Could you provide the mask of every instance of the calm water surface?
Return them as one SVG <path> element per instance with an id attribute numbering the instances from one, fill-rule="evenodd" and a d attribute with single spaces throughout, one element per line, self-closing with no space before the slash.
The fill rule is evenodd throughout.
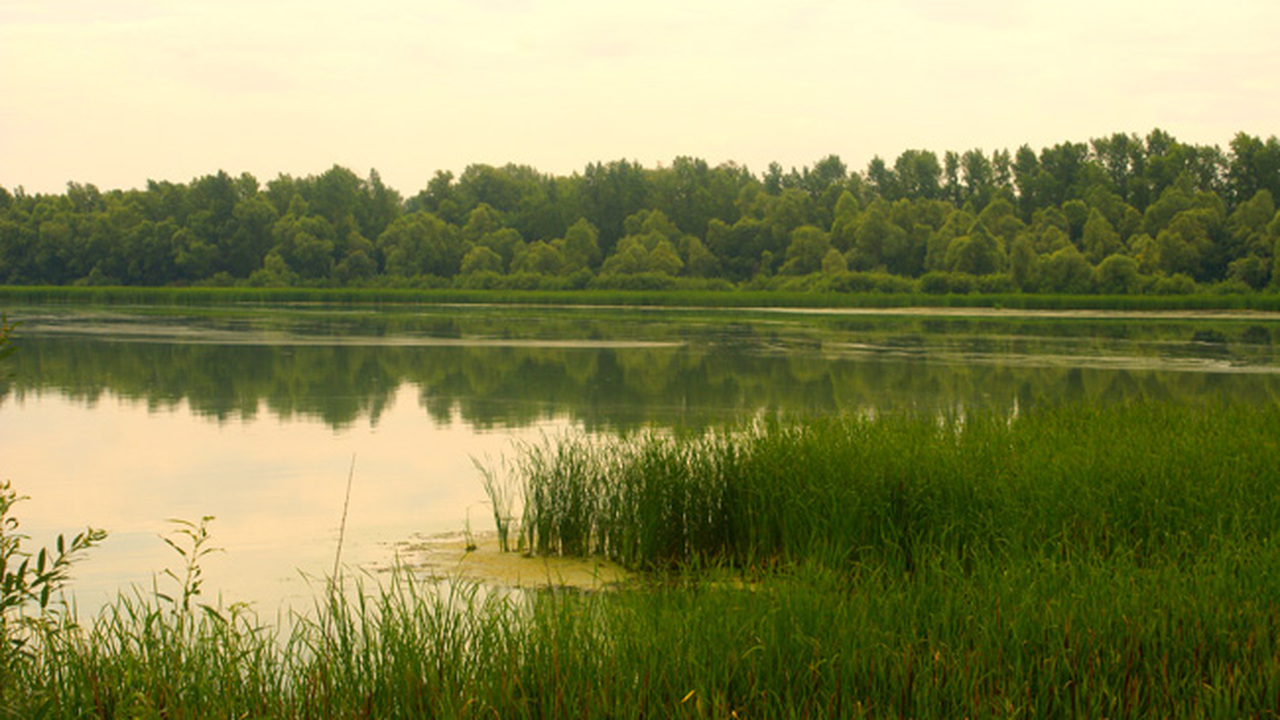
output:
<path id="1" fill-rule="evenodd" d="M 352 481 L 342 562 L 347 568 L 385 568 L 415 538 L 492 527 L 475 464 L 514 455 L 514 446 L 569 432 L 602 434 L 703 427 L 771 413 L 1012 410 L 1062 402 L 1106 403 L 1138 398 L 1187 403 L 1280 403 L 1280 319 L 1268 315 L 1223 317 L 1111 316 L 952 317 L 865 313 L 807 313 L 430 307 L 370 310 L 318 307 L 193 310 L 8 308 L 21 325 L 0 391 L 0 473 L 30 498 L 17 509 L 25 531 L 39 544 L 88 525 L 107 528 L 109 540 L 76 569 L 73 589 L 82 613 L 135 586 L 148 591 L 179 558 L 158 539 L 172 529 L 166 519 L 211 517 L 217 553 L 206 560 L 206 591 L 273 613 L 283 605 L 305 608 L 333 566 L 349 473 Z"/>

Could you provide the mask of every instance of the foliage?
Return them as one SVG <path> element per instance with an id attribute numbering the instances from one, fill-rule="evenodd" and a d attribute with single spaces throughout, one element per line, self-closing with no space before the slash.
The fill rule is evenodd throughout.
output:
<path id="1" fill-rule="evenodd" d="M 1203 285 L 1234 278 L 1257 291 L 1275 283 L 1280 221 L 1274 202 L 1280 190 L 1280 143 L 1239 133 L 1228 150 L 1184 144 L 1158 128 L 1145 137 L 1123 134 L 1035 149 L 947 152 L 907 149 L 891 164 L 877 156 L 864 171 L 850 171 L 837 155 L 788 173 L 775 163 L 759 177 L 731 163 L 713 167 L 697 158 L 679 157 L 668 167 L 645 168 L 629 161 L 590 164 L 582 173 L 553 178 L 526 166 L 471 165 L 457 177 L 442 171 L 406 202 L 373 172 L 365 179 L 340 166 L 309 178 L 278 177 L 262 186 L 251 175 L 220 172 L 180 184 L 150 182 L 145 190 L 107 191 L 71 182 L 64 194 L 27 196 L 20 188 L 0 208 L 0 283 L 13 285 L 315 287 L 585 288 L 597 281 L 614 288 L 672 287 L 657 277 L 717 279 L 733 287 L 764 287 L 773 276 L 837 275 L 845 271 L 885 273 L 914 282 L 935 271 L 979 278 L 1008 274 L 1017 292 L 1100 292 L 1089 279 L 1107 258 L 1126 255 L 1138 261 L 1137 281 L 1108 280 L 1105 291 L 1154 292 L 1156 275 L 1183 275 Z M 1061 254 L 1070 246 L 1082 257 Z"/>
<path id="2" fill-rule="evenodd" d="M 183 559 L 181 575 L 171 568 L 164 569 L 164 575 L 177 583 L 177 592 L 170 594 L 156 590 L 156 597 L 170 604 L 174 612 L 186 614 L 191 612 L 193 601 L 202 594 L 203 574 L 201 563 L 204 557 L 221 550 L 210 545 L 211 538 L 208 527 L 214 516 L 204 516 L 197 522 L 174 518 L 169 520 L 174 529 L 171 537 L 161 537 L 162 541 Z"/>
<path id="3" fill-rule="evenodd" d="M 24 547 L 29 538 L 19 530 L 19 520 L 13 514 L 13 507 L 23 499 L 12 487 L 8 480 L 0 484 L 0 677 L 14 670 L 16 664 L 29 658 L 27 647 L 32 636 L 43 624 L 56 621 L 63 586 L 69 578 L 72 564 L 88 550 L 105 539 L 106 531 L 90 528 L 75 535 L 68 541 L 64 535 L 58 535 L 52 550 L 44 548 L 33 554 Z M 0 681 L 0 708 L 5 698 L 5 688 Z"/>

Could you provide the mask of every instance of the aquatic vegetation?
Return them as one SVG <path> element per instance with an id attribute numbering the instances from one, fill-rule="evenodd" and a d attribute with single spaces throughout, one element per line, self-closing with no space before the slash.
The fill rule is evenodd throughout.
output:
<path id="1" fill-rule="evenodd" d="M 680 279 L 674 286 L 655 289 L 502 289 L 369 287 L 201 287 L 32 286 L 18 285 L 0 286 L 0 299 L 18 303 L 78 303 L 105 306 L 145 305 L 170 306 L 329 304 L 339 305 L 490 304 L 576 306 L 628 306 L 698 308 L 970 308 L 1038 310 L 1119 310 L 1142 311 L 1228 310 L 1280 311 L 1280 293 L 1229 294 L 1204 292 L 1190 294 L 1118 295 L 1091 295 L 1048 293 L 991 293 L 937 294 L 916 291 L 896 292 L 861 292 L 713 287 L 695 279 Z"/>
<path id="2" fill-rule="evenodd" d="M 1280 494 L 1274 469 L 1280 466 L 1280 407 L 1192 406 L 1153 403 L 1099 407 L 1064 406 L 1026 409 L 1012 419 L 993 411 L 943 414 L 885 413 L 872 417 L 815 417 L 792 420 L 768 419 L 727 431 L 685 436 L 649 434 L 606 443 L 570 437 L 527 448 L 523 460 L 523 524 L 520 530 L 526 546 L 540 553 L 599 554 L 633 567 L 674 567 L 695 561 L 744 567 L 817 558 L 838 567 L 867 564 L 909 573 L 925 558 L 980 560 L 1035 556 L 1105 558 L 1120 555 L 1194 557 L 1227 538 L 1261 543 L 1279 530 Z"/>
<path id="3" fill-rule="evenodd" d="M 2 677 L 5 715 L 19 717 L 921 717 L 1262 717 L 1280 709 L 1280 408 L 1138 406 L 1025 408 L 1012 418 L 989 413 L 773 419 L 697 435 L 638 435 L 604 443 L 564 437 L 524 449 L 509 469 L 524 506 L 495 503 L 526 551 L 615 557 L 644 571 L 639 580 L 607 591 L 492 592 L 475 582 L 426 582 L 402 567 L 381 579 L 325 584 L 314 611 L 269 624 L 244 607 L 221 609 L 139 593 L 122 597 L 89 623 L 44 623 L 29 652 Z"/>

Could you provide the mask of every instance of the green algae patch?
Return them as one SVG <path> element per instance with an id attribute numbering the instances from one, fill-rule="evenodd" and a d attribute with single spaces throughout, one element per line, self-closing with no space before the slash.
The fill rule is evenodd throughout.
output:
<path id="1" fill-rule="evenodd" d="M 598 557 L 583 558 L 540 555 L 501 551 L 496 533 L 484 533 L 468 537 L 462 534 L 446 534 L 416 539 L 399 546 L 398 551 L 402 564 L 420 576 L 440 580 L 461 579 L 499 588 L 522 589 L 562 588 L 586 591 L 613 588 L 630 581 L 634 575 L 618 564 Z"/>

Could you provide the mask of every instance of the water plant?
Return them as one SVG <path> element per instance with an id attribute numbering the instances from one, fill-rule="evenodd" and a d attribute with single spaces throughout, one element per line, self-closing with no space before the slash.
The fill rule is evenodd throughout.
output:
<path id="1" fill-rule="evenodd" d="M 182 558 L 182 566 L 179 572 L 167 567 L 162 574 L 177 583 L 177 591 L 171 594 L 162 592 L 157 588 L 155 594 L 157 598 L 171 605 L 175 613 L 185 614 L 191 612 L 193 602 L 202 594 L 203 580 L 202 560 L 210 554 L 221 552 L 221 548 L 211 545 L 211 536 L 208 526 L 216 518 L 204 515 L 198 522 L 172 517 L 168 522 L 174 527 L 170 536 L 161 536 L 161 540 Z M 208 605 L 200 605 L 208 610 L 213 610 Z"/>
<path id="2" fill-rule="evenodd" d="M 5 676 L 14 670 L 17 664 L 30 659 L 33 651 L 29 647 L 34 635 L 57 622 L 66 608 L 60 592 L 68 579 L 72 564 L 92 547 L 102 542 L 107 535 L 104 530 L 90 528 L 74 535 L 68 543 L 65 535 L 58 535 L 52 549 L 42 548 L 32 554 L 25 546 L 30 537 L 21 532 L 19 522 L 12 512 L 15 505 L 23 499 L 12 487 L 8 480 L 0 483 L 0 676 Z M 0 705 L 5 701 L 6 690 L 4 682 L 0 682 Z"/>
<path id="3" fill-rule="evenodd" d="M 496 464 L 491 461 L 484 462 L 472 456 L 472 462 L 481 476 L 484 489 L 489 501 L 500 550 L 506 552 L 511 551 L 510 535 L 514 520 L 513 504 L 514 500 L 511 484 L 510 469 L 505 458 Z"/>
<path id="4" fill-rule="evenodd" d="M 1262 541 L 1278 531 L 1272 519 L 1280 516 L 1280 489 L 1274 482 L 1274 467 L 1280 467 L 1280 408 L 1225 406 L 1206 409 L 1155 403 L 1096 407 L 1071 406 L 1025 410 L 1015 418 L 987 412 L 770 419 L 722 431 L 690 436 L 640 435 L 603 444 L 574 436 L 528 448 L 523 460 L 523 538 L 530 550 L 554 554 L 599 554 L 633 567 L 661 567 L 696 562 L 726 562 L 739 567 L 819 557 L 838 566 L 873 563 L 911 573 L 925 553 L 972 562 L 977 556 L 1052 555 L 1105 557 L 1126 552 L 1196 555 L 1226 534 Z"/>

